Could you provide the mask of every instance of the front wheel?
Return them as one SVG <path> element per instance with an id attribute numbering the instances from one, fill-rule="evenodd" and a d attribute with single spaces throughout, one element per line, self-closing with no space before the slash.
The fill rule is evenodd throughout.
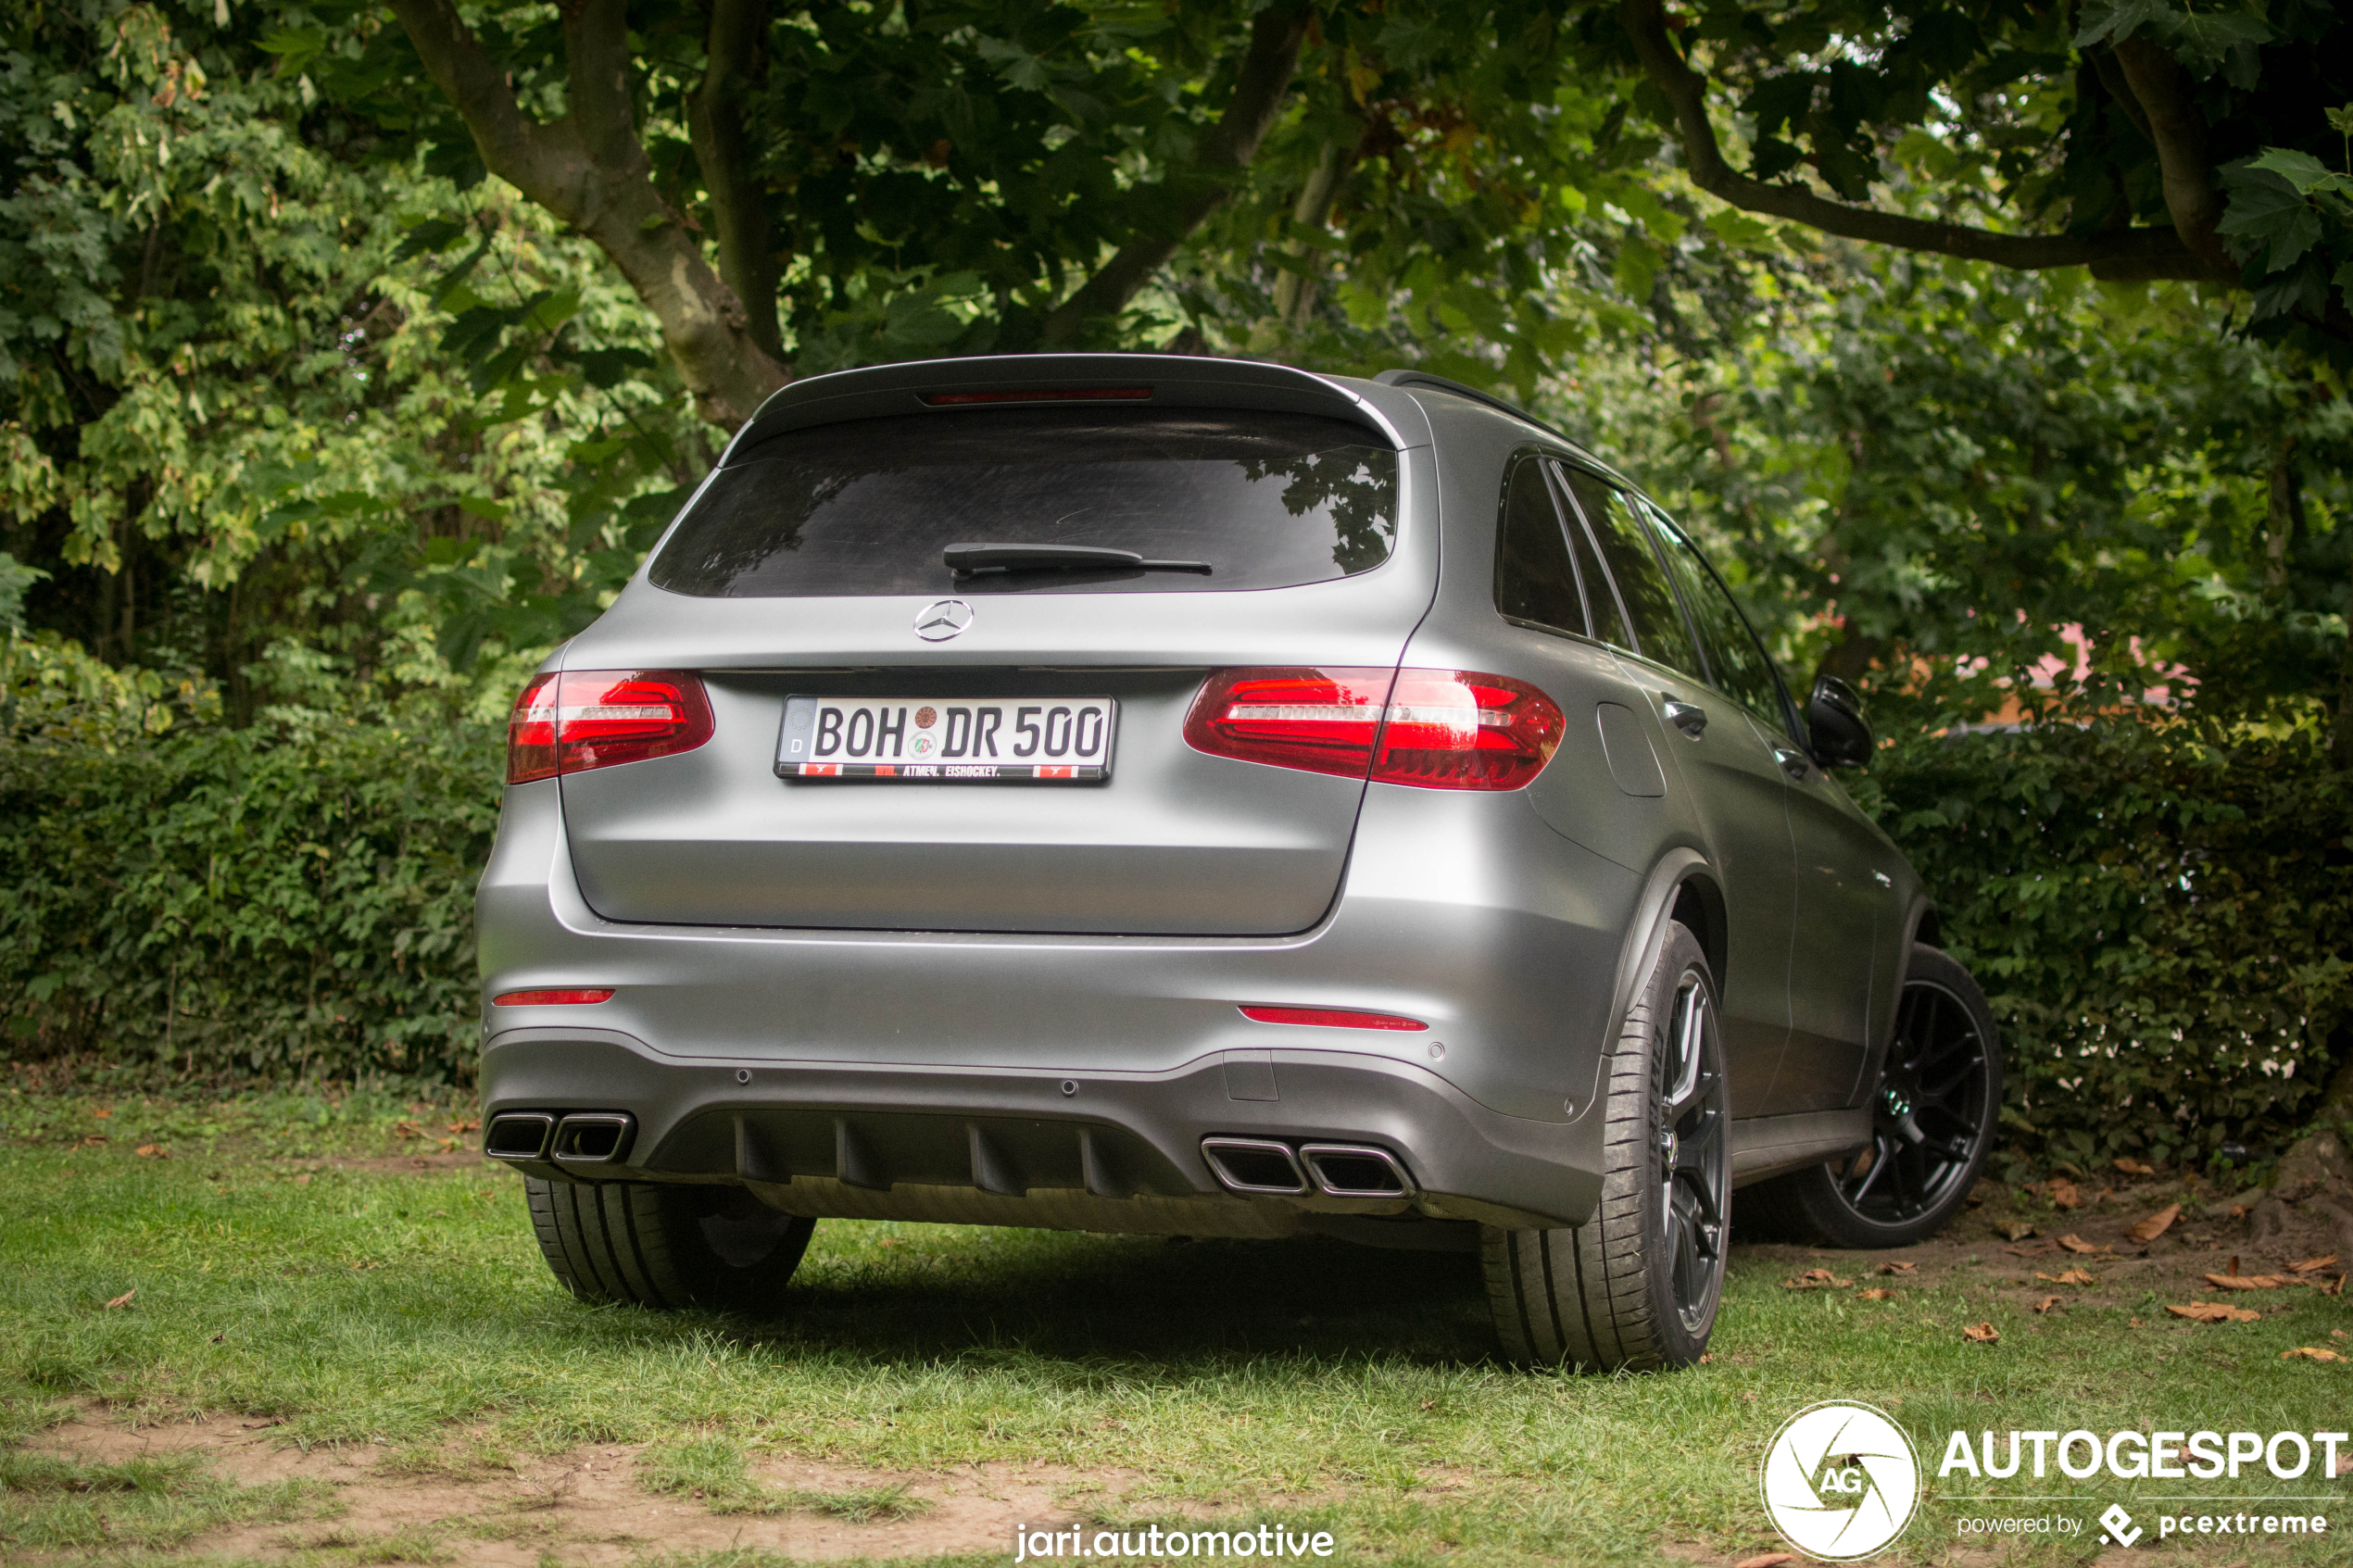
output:
<path id="1" fill-rule="evenodd" d="M 1504 1352 L 1512 1361 L 1602 1371 L 1673 1369 L 1697 1361 L 1712 1331 L 1723 1284 L 1729 1185 L 1728 1090 L 1713 980 L 1702 947 L 1686 927 L 1675 924 L 1645 987 L 1629 1010 L 1606 1070 L 1604 1187 L 1598 1211 L 1583 1227 L 1514 1231 L 1485 1227 L 1481 1244 L 1489 1298 Z"/>
<path id="2" fill-rule="evenodd" d="M 1909 1245 L 1935 1232 L 1961 1208 L 1982 1169 L 1995 1131 L 2001 1097 L 2001 1065 L 1996 1027 L 1982 992 L 1964 967 L 1939 949 L 1915 945 L 1899 1000 L 1894 1033 L 1873 1099 L 1873 1141 L 1853 1155 L 1765 1183 L 1742 1194 L 1743 1212 L 1753 1209 L 1777 1227 L 1825 1244 L 1852 1248 L 1883 1248 Z"/>

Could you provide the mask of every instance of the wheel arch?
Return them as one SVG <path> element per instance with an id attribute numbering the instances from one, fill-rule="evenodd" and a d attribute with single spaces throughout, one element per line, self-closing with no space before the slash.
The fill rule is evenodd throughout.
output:
<path id="1" fill-rule="evenodd" d="M 1721 888 L 1711 867 L 1697 850 L 1683 846 L 1667 850 L 1652 869 L 1636 901 L 1633 917 L 1629 922 L 1613 984 L 1609 1016 L 1613 1030 L 1631 1008 L 1637 992 L 1647 979 L 1665 943 L 1668 926 L 1688 915 L 1703 922 L 1692 927 L 1720 988 L 1725 965 L 1724 934 L 1727 929 Z"/>

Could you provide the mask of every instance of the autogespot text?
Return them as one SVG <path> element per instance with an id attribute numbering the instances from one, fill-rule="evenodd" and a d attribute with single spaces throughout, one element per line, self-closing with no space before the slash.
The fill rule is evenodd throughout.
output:
<path id="1" fill-rule="evenodd" d="M 1263 1525 L 1254 1529 L 1234 1530 L 1164 1531 L 1155 1525 L 1140 1531 L 1063 1529 L 1035 1532 L 1025 1526 L 1016 1529 L 1014 1561 L 1017 1564 L 1036 1559 L 1160 1557 L 1242 1558 L 1330 1557 L 1335 1549 L 1334 1537 L 1328 1532 L 1289 1532 L 1278 1526 Z"/>
<path id="2" fill-rule="evenodd" d="M 2105 1470 L 2115 1478 L 2239 1479 L 2242 1468 L 2260 1463 L 2273 1477 L 2296 1480 L 2313 1469 L 2317 1450 L 2319 1476 L 2334 1475 L 2339 1448 L 2353 1439 L 2345 1432 L 2280 1432 L 2275 1434 L 2123 1430 L 2103 1435 L 2087 1430 L 2008 1432 L 2007 1449 L 1997 1449 L 1994 1432 L 1982 1432 L 1982 1455 L 1968 1431 L 1952 1432 L 1938 1473 L 1941 1479 L 1959 1473 L 1981 1478 L 2016 1477 L 2031 1450 L 2032 1476 L 2044 1477 L 2050 1460 L 2069 1478 L 2086 1479 Z"/>

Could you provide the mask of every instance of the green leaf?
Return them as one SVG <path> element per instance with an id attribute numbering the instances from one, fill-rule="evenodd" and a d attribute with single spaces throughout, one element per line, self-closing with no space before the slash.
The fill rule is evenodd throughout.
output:
<path id="1" fill-rule="evenodd" d="M 2248 164 L 2249 168 L 2267 170 L 2284 177 L 2300 194 L 2309 196 L 2318 190 L 2353 194 L 2353 180 L 2333 172 L 2310 154 L 2296 149 L 2269 147 Z"/>
<path id="2" fill-rule="evenodd" d="M 2225 166 L 2221 175 L 2229 200 L 2218 228 L 2220 233 L 2249 242 L 2244 250 L 2265 258 L 2267 272 L 2279 272 L 2293 263 L 2322 236 L 2322 222 L 2311 205 L 2280 174 L 2242 165 Z"/>

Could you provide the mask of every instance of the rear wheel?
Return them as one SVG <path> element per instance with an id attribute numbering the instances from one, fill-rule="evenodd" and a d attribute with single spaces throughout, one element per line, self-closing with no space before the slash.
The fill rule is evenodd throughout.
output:
<path id="1" fill-rule="evenodd" d="M 1873 1103 L 1872 1144 L 1854 1155 L 1766 1183 L 1741 1194 L 1743 1215 L 1754 1210 L 1768 1227 L 1844 1248 L 1879 1248 L 1907 1245 L 1932 1234 L 1963 1206 L 1982 1168 L 1996 1127 L 2001 1094 L 2001 1067 L 1996 1029 L 1983 994 L 1963 966 L 1937 948 L 1915 946 L 1898 1006 L 1894 1033 Z"/>
<path id="2" fill-rule="evenodd" d="M 1483 1232 L 1483 1257 L 1489 1297 L 1505 1354 L 1514 1361 L 1604 1371 L 1674 1368 L 1696 1362 L 1712 1333 L 1723 1281 L 1729 1173 L 1727 1084 L 1713 982 L 1703 950 L 1687 928 L 1675 924 L 1648 982 L 1629 1012 L 1605 1073 L 1604 1188 L 1594 1218 L 1579 1228 Z"/>
<path id="3" fill-rule="evenodd" d="M 551 1269 L 574 1296 L 588 1302 L 624 1302 L 661 1309 L 761 1310 L 774 1307 L 807 1247 L 815 1221 L 776 1212 L 739 1187 L 620 1182 L 569 1183 L 524 1178 L 535 1232 Z"/>

